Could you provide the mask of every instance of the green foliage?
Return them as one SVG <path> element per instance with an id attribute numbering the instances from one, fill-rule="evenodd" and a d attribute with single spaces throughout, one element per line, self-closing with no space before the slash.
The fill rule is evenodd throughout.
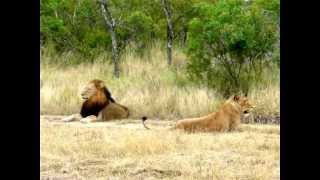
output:
<path id="1" fill-rule="evenodd" d="M 267 55 L 273 51 L 278 38 L 277 34 L 278 24 L 263 13 L 262 7 L 255 4 L 246 5 L 244 1 L 240 0 L 220 0 L 215 5 L 207 3 L 200 3 L 195 6 L 195 12 L 196 16 L 190 21 L 189 28 L 189 35 L 187 53 L 190 60 L 188 66 L 188 71 L 191 79 L 197 81 L 203 82 L 212 87 L 215 87 L 226 95 L 241 92 L 247 92 L 250 86 L 253 81 L 261 81 L 263 69 L 270 60 Z M 268 4 L 266 0 L 263 2 Z"/>
<path id="2" fill-rule="evenodd" d="M 242 0 L 172 0 L 170 2 L 173 14 L 174 34 L 174 44 L 177 48 L 186 47 L 188 58 L 188 75 L 195 82 L 205 84 L 228 94 L 241 91 L 247 91 L 254 82 L 264 82 L 263 75 L 269 67 L 279 67 L 280 61 L 279 44 L 280 0 L 253 0 L 246 2 Z M 111 37 L 103 18 L 100 7 L 96 0 L 40 0 L 40 22 L 41 42 L 42 46 L 49 46 L 61 55 L 70 53 L 77 54 L 77 58 L 72 58 L 72 63 L 92 62 L 103 51 L 111 52 Z M 130 51 L 143 56 L 150 55 L 149 49 L 155 41 L 165 45 L 167 34 L 166 19 L 159 0 L 154 1 L 144 0 L 110 0 L 110 9 L 116 22 L 118 43 L 120 52 L 130 47 Z M 180 84 L 184 84 L 187 80 L 183 79 Z M 179 82 L 178 77 L 175 81 Z"/>
<path id="3" fill-rule="evenodd" d="M 256 6 L 258 11 L 260 10 L 264 12 L 263 13 L 279 23 L 280 23 L 280 1 L 278 0 L 268 0 L 270 1 L 264 0 L 256 0 L 254 1 L 253 2 L 253 6 Z"/>
<path id="4" fill-rule="evenodd" d="M 79 53 L 87 59 L 93 59 L 102 50 L 111 51 L 110 36 L 102 16 L 100 7 L 96 0 L 41 0 L 40 13 L 40 22 L 41 40 L 44 44 L 51 43 L 55 43 L 55 47 L 57 51 L 62 53 L 66 51 L 74 51 Z M 167 36 L 166 31 L 166 21 L 165 16 L 161 8 L 159 0 L 154 1 L 144 0 L 109 0 L 111 13 L 115 19 L 117 27 L 117 33 L 119 41 L 119 50 L 124 49 L 129 44 L 133 44 L 137 53 L 141 53 L 149 45 L 155 41 L 165 41 Z M 175 36 L 175 41 L 184 41 L 187 33 L 187 25 L 192 16 L 193 5 L 200 0 L 183 1 L 185 0 L 174 0 L 170 3 L 172 4 Z"/>
<path id="5" fill-rule="evenodd" d="M 41 37 L 43 44 L 54 43 L 57 51 L 58 52 L 62 53 L 66 51 L 74 51 L 78 52 L 88 60 L 93 59 L 99 49 L 106 48 L 109 46 L 108 41 L 103 41 L 109 39 L 109 35 L 101 25 L 102 21 L 97 18 L 99 14 L 97 5 L 94 1 L 86 0 L 41 0 L 40 13 L 40 27 Z"/>
<path id="6" fill-rule="evenodd" d="M 138 33 L 134 34 L 136 40 L 148 40 L 145 38 L 149 38 L 148 34 L 149 35 L 152 29 L 152 22 L 153 24 L 151 17 L 147 16 L 147 15 L 140 11 L 134 11 L 129 17 L 128 15 L 127 22 L 128 26 L 131 30 L 132 33 L 137 32 L 144 32 L 142 33 Z"/>
<path id="7" fill-rule="evenodd" d="M 136 48 L 135 47 L 135 52 L 139 54 L 143 54 L 145 50 L 145 47 L 150 43 L 149 41 L 151 38 L 151 33 L 153 30 L 152 22 L 153 24 L 152 18 L 141 11 L 135 11 L 128 15 L 125 22 L 126 26 L 124 29 L 127 36 L 127 38 L 122 37 L 121 39 L 126 39 L 129 41 L 134 43 Z"/>

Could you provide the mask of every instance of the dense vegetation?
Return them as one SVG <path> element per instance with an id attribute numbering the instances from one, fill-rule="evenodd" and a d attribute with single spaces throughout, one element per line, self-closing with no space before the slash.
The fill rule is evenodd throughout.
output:
<path id="1" fill-rule="evenodd" d="M 173 50 L 182 49 L 187 56 L 187 71 L 189 82 L 203 85 L 218 90 L 224 95 L 239 92 L 247 93 L 252 86 L 256 86 L 266 83 L 270 78 L 270 74 L 278 73 L 280 60 L 279 51 L 279 13 L 280 4 L 279 0 L 192 0 L 188 1 L 182 0 L 172 0 L 168 2 L 172 13 L 173 35 Z M 78 57 L 72 60 L 61 62 L 53 58 L 47 63 L 56 64 L 54 63 L 74 64 L 94 62 L 103 53 L 111 56 L 112 46 L 111 36 L 107 25 L 104 20 L 99 1 L 93 0 L 41 0 L 40 16 L 41 20 L 41 47 L 49 47 L 54 54 L 62 54 L 70 51 Z M 162 44 L 164 51 L 168 32 L 168 24 L 160 0 L 109 0 L 108 5 L 116 24 L 117 48 L 122 56 L 128 49 L 141 57 L 150 56 L 150 49 L 155 43 Z M 103 61 L 112 61 L 107 56 Z"/>
<path id="2" fill-rule="evenodd" d="M 221 1 L 215 4 L 200 3 L 195 6 L 195 17 L 189 23 L 190 31 L 187 50 L 190 61 L 188 68 L 190 74 L 193 79 L 202 80 L 210 86 L 216 87 L 227 95 L 240 91 L 247 93 L 251 84 L 263 80 L 263 71 L 276 63 L 270 61 L 275 60 L 274 55 L 275 55 L 276 43 L 278 39 L 278 27 L 276 11 L 267 11 L 268 14 L 264 13 L 267 7 L 262 6 L 260 3 L 265 1 L 257 1 L 251 4 L 245 4 L 244 1 L 233 0 Z M 272 1 L 267 2 L 272 4 Z"/>

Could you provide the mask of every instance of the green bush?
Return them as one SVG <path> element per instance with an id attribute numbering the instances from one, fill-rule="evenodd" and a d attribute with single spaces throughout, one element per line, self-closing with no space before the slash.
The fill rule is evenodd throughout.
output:
<path id="1" fill-rule="evenodd" d="M 262 81 L 264 69 L 275 58 L 270 58 L 269 54 L 273 52 L 278 38 L 278 23 L 264 13 L 262 5 L 253 3 L 247 4 L 242 0 L 219 0 L 216 4 L 200 3 L 195 6 L 196 17 L 192 19 L 189 25 L 189 30 L 187 54 L 189 59 L 188 64 L 188 73 L 191 80 L 206 84 L 219 90 L 225 95 L 242 92 L 247 93 L 252 83 Z"/>

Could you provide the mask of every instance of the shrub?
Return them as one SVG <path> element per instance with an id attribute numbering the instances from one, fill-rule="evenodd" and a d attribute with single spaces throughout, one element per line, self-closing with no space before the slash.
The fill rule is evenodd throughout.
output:
<path id="1" fill-rule="evenodd" d="M 264 68 L 275 58 L 269 58 L 275 48 L 275 45 L 278 39 L 278 24 L 274 19 L 270 18 L 269 14 L 265 14 L 262 8 L 261 3 L 257 4 L 247 4 L 241 0 L 222 0 L 214 4 L 200 3 L 195 7 L 196 17 L 192 19 L 189 25 L 189 32 L 187 53 L 189 61 L 188 64 L 188 73 L 190 78 L 195 81 L 206 83 L 208 86 L 216 88 L 222 92 L 227 96 L 234 93 L 242 92 L 247 93 L 252 82 L 258 82 L 262 80 Z"/>

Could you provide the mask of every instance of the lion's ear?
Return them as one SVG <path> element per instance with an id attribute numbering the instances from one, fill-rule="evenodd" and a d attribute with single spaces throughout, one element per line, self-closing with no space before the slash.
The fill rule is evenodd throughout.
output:
<path id="1" fill-rule="evenodd" d="M 100 89 L 101 88 L 105 87 L 104 81 L 103 83 L 102 80 L 99 84 Z"/>
<path id="2" fill-rule="evenodd" d="M 244 96 L 247 97 L 248 96 L 248 92 L 246 92 Z"/>
<path id="3" fill-rule="evenodd" d="M 234 95 L 233 99 L 234 101 L 238 101 L 240 98 L 240 96 L 238 95 Z"/>

